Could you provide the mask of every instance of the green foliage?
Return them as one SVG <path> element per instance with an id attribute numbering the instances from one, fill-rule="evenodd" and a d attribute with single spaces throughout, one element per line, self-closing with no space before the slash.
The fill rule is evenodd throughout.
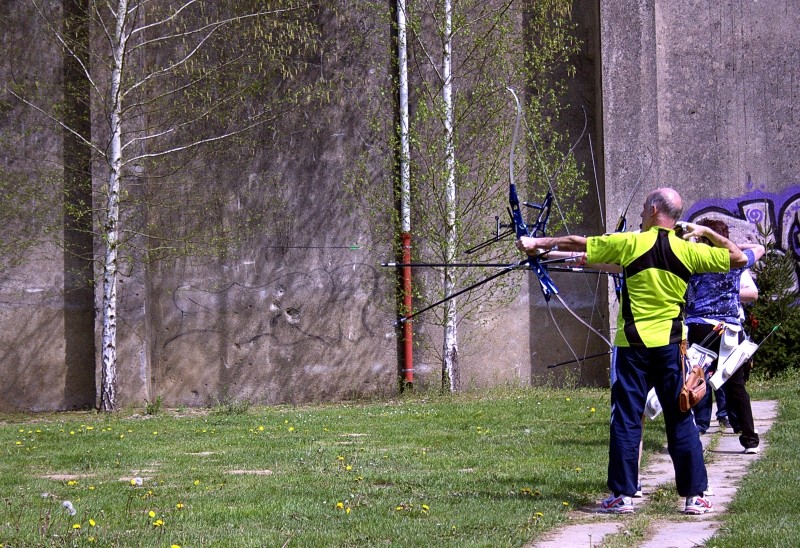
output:
<path id="1" fill-rule="evenodd" d="M 762 231 L 761 242 L 767 250 L 761 261 L 752 269 L 759 292 L 759 299 L 747 309 L 750 336 L 757 344 L 770 334 L 774 326 L 781 325 L 759 349 L 753 357 L 754 373 L 761 376 L 771 377 L 785 370 L 800 369 L 800 308 L 798 304 L 800 297 L 797 285 L 798 265 L 794 257 L 775 248 L 774 241 Z"/>
<path id="2" fill-rule="evenodd" d="M 574 157 L 567 153 L 573 138 L 563 130 L 564 98 L 571 60 L 579 48 L 570 19 L 571 2 L 559 1 L 524 3 L 471 1 L 454 2 L 452 36 L 455 168 L 455 204 L 448 195 L 448 151 L 445 127 L 446 106 L 443 98 L 442 45 L 446 39 L 442 25 L 441 4 L 411 1 L 407 4 L 410 123 L 410 193 L 413 261 L 435 263 L 458 262 L 513 263 L 519 258 L 510 238 L 466 257 L 462 252 L 493 236 L 496 215 L 507 224 L 509 155 L 516 114 L 514 99 L 506 88 L 513 87 L 523 100 L 525 125 L 516 151 L 515 174 L 521 200 L 540 202 L 552 186 L 556 200 L 550 227 L 552 232 L 565 229 L 579 219 L 579 203 L 588 186 Z M 365 156 L 389 159 L 384 168 L 385 177 L 393 176 L 395 206 L 400 200 L 398 180 L 399 142 L 397 119 L 388 117 L 395 104 L 383 89 L 372 105 L 373 135 L 369 142 L 388 142 L 387 147 L 370 147 Z M 486 322 L 518 294 L 522 273 L 497 279 L 458 298 L 458 318 Z M 398 233 L 400 225 L 397 209 L 387 212 L 386 185 L 376 184 L 376 174 L 369 172 L 370 161 L 362 160 L 349 176 L 351 193 L 371 205 L 376 234 Z M 457 290 L 497 272 L 494 268 L 419 269 L 414 270 L 415 305 L 417 309 L 444 297 L 446 276 Z M 438 330 L 418 330 L 415 340 L 435 355 L 439 353 Z M 446 324 L 445 307 L 438 307 L 415 319 L 415 326 Z M 388 45 L 389 55 L 395 55 L 393 44 Z M 397 80 L 391 92 L 397 94 Z M 391 14 L 380 12 L 388 20 Z"/>
<path id="3" fill-rule="evenodd" d="M 159 2 L 129 1 L 120 89 L 123 146 L 120 239 L 122 270 L 127 273 L 143 263 L 178 258 L 205 260 L 226 254 L 263 231 L 267 220 L 282 208 L 261 197 L 269 194 L 268 181 L 233 180 L 220 184 L 222 173 L 255 160 L 268 144 L 256 130 L 271 134 L 286 117 L 326 100 L 330 83 L 319 70 L 322 7 L 297 0 L 276 0 L 266 4 L 255 0 Z M 75 198 L 73 189 L 43 193 L 39 197 L 63 197 L 67 215 L 100 244 L 106 240 L 102 233 L 107 212 L 109 124 L 83 122 L 109 120 L 113 104 L 111 39 L 89 40 L 86 28 L 115 30 L 114 10 L 95 0 L 70 3 L 62 24 L 59 4 L 21 3 L 0 19 L 0 29 L 7 34 L 9 49 L 3 61 L 4 87 L 17 95 L 10 103 L 4 93 L 1 109 L 10 112 L 8 127 L 0 123 L 0 146 L 7 146 L 17 172 L 30 176 L 33 171 L 24 156 L 38 154 L 39 163 L 52 165 L 54 159 L 46 156 L 61 138 L 92 144 L 94 181 L 86 197 Z M 48 61 L 61 56 L 71 69 L 61 82 L 42 73 L 60 64 Z M 57 211 L 60 206 L 31 208 L 29 200 L 23 213 L 32 216 Z M 29 127 L 46 146 L 32 146 L 31 136 L 8 137 Z M 15 173 L 9 173 L 18 195 L 30 194 Z M 65 173 L 76 167 L 66 150 L 59 166 Z M 102 266 L 103 246 L 95 244 L 96 259 Z M 0 185 L 13 184 L 2 172 Z M 67 49 L 56 36 L 63 31 Z M 68 243 L 52 239 L 72 253 Z M 87 110 L 76 117 L 76 104 Z M 21 250 L 28 241 L 13 240 Z M 88 89 L 95 97 L 89 104 Z"/>
<path id="4" fill-rule="evenodd" d="M 145 415 L 157 415 L 161 410 L 163 402 L 163 399 L 161 395 L 158 395 L 154 402 L 145 401 Z"/>

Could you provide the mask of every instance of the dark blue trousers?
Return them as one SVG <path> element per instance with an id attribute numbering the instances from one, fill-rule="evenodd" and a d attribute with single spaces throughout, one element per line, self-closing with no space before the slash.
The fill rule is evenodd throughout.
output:
<path id="1" fill-rule="evenodd" d="M 703 458 L 703 450 L 698 431 L 691 411 L 684 413 L 678 408 L 678 397 L 684 382 L 684 375 L 680 357 L 680 345 L 673 344 L 657 348 L 621 347 L 617 349 L 616 364 L 616 379 L 611 388 L 611 415 L 608 474 L 608 487 L 614 494 L 631 496 L 635 493 L 638 481 L 638 455 L 642 429 L 641 420 L 644 410 L 648 386 L 654 386 L 662 407 L 666 428 L 668 450 L 674 466 L 676 485 L 679 495 L 684 497 L 701 495 L 707 488 L 707 474 Z"/>

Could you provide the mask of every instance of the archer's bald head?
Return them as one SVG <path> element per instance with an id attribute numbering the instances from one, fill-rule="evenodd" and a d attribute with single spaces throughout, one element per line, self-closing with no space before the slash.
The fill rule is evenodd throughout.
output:
<path id="1" fill-rule="evenodd" d="M 658 215 L 675 222 L 681 217 L 683 209 L 682 198 L 674 189 L 665 187 L 657 189 L 650 193 L 646 200 L 646 207 L 654 206 Z"/>

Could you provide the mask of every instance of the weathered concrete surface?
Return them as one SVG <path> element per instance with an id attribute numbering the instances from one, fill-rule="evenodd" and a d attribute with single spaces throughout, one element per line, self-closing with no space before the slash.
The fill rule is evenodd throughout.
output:
<path id="1" fill-rule="evenodd" d="M 701 437 L 704 447 L 714 446 L 707 451 L 706 461 L 710 485 L 714 494 L 709 497 L 714 507 L 713 512 L 698 516 L 687 517 L 682 514 L 684 499 L 680 499 L 675 510 L 675 519 L 662 519 L 651 522 L 648 527 L 646 540 L 636 545 L 641 548 L 689 548 L 702 545 L 721 527 L 727 507 L 736 495 L 736 489 L 752 463 L 768 450 L 768 432 L 777 417 L 778 406 L 776 401 L 752 401 L 755 424 L 760 434 L 760 454 L 744 454 L 737 437 L 728 428 L 727 433 L 721 433 L 714 425 Z M 630 516 L 616 516 L 596 513 L 596 507 L 572 511 L 569 518 L 573 523 L 550 533 L 543 539 L 530 544 L 530 548 L 600 545 L 607 535 L 624 535 Z M 652 457 L 642 472 L 643 498 L 634 499 L 634 508 L 640 508 L 648 504 L 649 494 L 659 488 L 674 488 L 674 470 L 666 448 L 662 452 Z"/>
<path id="2" fill-rule="evenodd" d="M 765 3 L 723 1 L 712 3 L 641 0 L 632 4 L 605 0 L 601 2 L 603 114 L 608 211 L 621 210 L 638 177 L 640 156 L 650 166 L 631 206 L 635 225 L 643 197 L 656 186 L 673 186 L 682 193 L 686 207 L 705 198 L 738 196 L 756 188 L 776 192 L 798 181 L 796 160 L 800 143 L 800 126 L 797 122 L 800 68 L 800 51 L 795 47 L 800 37 L 800 4 L 795 2 Z"/>
<path id="3" fill-rule="evenodd" d="M 175 261 L 124 277 L 120 289 L 119 391 L 122 405 L 138 405 L 162 395 L 167 404 L 205 405 L 236 397 L 262 403 L 314 401 L 396 392 L 397 352 L 392 297 L 395 279 L 378 263 L 391 258 L 390 239 L 372 241 L 370 220 L 359 215 L 357 200 L 344 194 L 342 182 L 363 147 L 372 147 L 363 89 L 389 89 L 390 66 L 385 47 L 392 30 L 377 20 L 359 16 L 357 26 L 366 38 L 360 50 L 326 51 L 339 65 L 326 65 L 326 70 L 347 70 L 354 86 L 323 111 L 291 120 L 258 135 L 259 151 L 238 155 L 193 174 L 213 183 L 259 187 L 281 205 L 260 241 L 249 241 L 216 262 Z M 703 198 L 739 196 L 751 190 L 777 192 L 798 182 L 795 174 L 800 125 L 796 116 L 800 3 L 713 3 L 648 1 L 624 2 L 578 0 L 573 11 L 586 44 L 570 94 L 573 117 L 567 126 L 575 137 L 584 123 L 580 106 L 587 106 L 603 210 L 587 197 L 584 224 L 570 231 L 591 235 L 613 227 L 630 199 L 629 227 L 636 228 L 642 199 L 654 186 L 673 185 L 683 194 L 687 208 Z M 20 269 L 7 269 L 0 280 L 0 377 L 4 378 L 0 410 L 67 409 L 95 404 L 95 365 L 80 344 L 95 303 L 65 305 L 64 258 L 57 249 Z M 546 366 L 573 359 L 557 330 L 561 329 L 578 356 L 604 352 L 604 344 L 553 301 L 551 318 L 535 279 L 519 276 L 523 295 L 483 325 L 463 325 L 463 332 L 480 343 L 462 347 L 462 379 L 467 387 L 503 382 L 606 383 L 608 359 L 603 355 L 579 365 Z M 21 140 L 21 154 L 3 157 L 5 170 L 55 169 L 60 158 L 60 133 L 3 96 L 0 130 Z M 2 77 L 29 69 L 42 84 L 59 84 L 59 49 L 23 48 L 26 43 L 46 44 L 43 29 L 29 22 L 5 27 Z M 574 274 L 553 274 L 565 300 L 583 319 L 603 330 L 615 315 L 613 297 L 596 299 L 594 292 L 607 286 L 605 280 Z M 419 354 L 416 377 L 419 387 L 436 386 L 440 372 L 435 358 Z M 366 170 L 375 185 L 387 185 L 391 177 L 378 153 Z M 594 181 L 587 138 L 574 151 Z M 219 210 L 207 222 L 224 224 L 236 211 Z M 18 4 L 10 4 L 4 20 L 12 22 Z M 246 203 L 244 195 L 231 197 L 231 203 Z M 289 135 L 278 143 L 274 135 Z M 359 250 L 346 249 L 357 241 Z"/>

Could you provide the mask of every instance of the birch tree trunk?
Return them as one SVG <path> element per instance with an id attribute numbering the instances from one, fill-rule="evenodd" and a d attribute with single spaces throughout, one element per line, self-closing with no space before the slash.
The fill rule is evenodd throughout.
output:
<path id="1" fill-rule="evenodd" d="M 442 90 L 444 107 L 446 179 L 445 198 L 446 223 L 445 234 L 445 262 L 449 264 L 455 262 L 457 239 L 457 229 L 456 225 L 457 215 L 455 170 L 456 172 L 454 133 L 454 115 L 452 81 L 452 0 L 445 0 L 444 5 L 445 16 L 443 65 L 442 72 L 444 81 Z M 443 384 L 449 380 L 449 391 L 457 391 L 460 387 L 460 379 L 458 363 L 457 326 L 457 307 L 456 298 L 445 302 L 445 319 L 443 345 Z M 444 268 L 444 290 L 446 297 L 455 291 L 455 277 L 451 268 Z"/>
<path id="2" fill-rule="evenodd" d="M 107 208 L 103 231 L 104 242 L 106 247 L 103 262 L 102 339 L 101 358 L 102 366 L 100 406 L 103 411 L 110 411 L 116 409 L 117 326 L 117 290 L 120 199 L 119 193 L 122 164 L 121 79 L 124 61 L 125 43 L 127 39 L 125 25 L 127 13 L 127 0 L 119 0 L 116 9 L 116 22 L 112 55 L 113 59 L 109 102 L 111 106 L 109 123 L 111 132 L 108 156 L 109 174 L 107 193 Z"/>

